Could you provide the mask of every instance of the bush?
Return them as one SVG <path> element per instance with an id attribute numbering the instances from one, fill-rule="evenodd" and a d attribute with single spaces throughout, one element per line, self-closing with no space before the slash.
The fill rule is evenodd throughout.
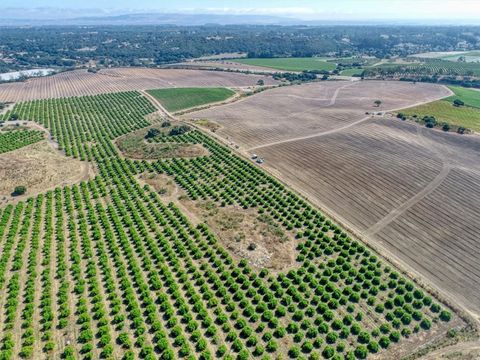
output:
<path id="1" fill-rule="evenodd" d="M 355 349 L 355 356 L 359 359 L 366 359 L 366 358 L 368 354 L 368 350 L 365 346 L 361 345 Z"/>
<path id="2" fill-rule="evenodd" d="M 163 128 L 170 127 L 171 125 L 170 121 L 166 120 L 167 121 L 162 122 L 161 127 Z"/>
<path id="3" fill-rule="evenodd" d="M 386 349 L 390 345 L 390 341 L 388 337 L 384 336 L 382 336 L 379 341 L 379 345 L 383 348 Z"/>
<path id="4" fill-rule="evenodd" d="M 451 313 L 447 311 L 443 310 L 442 312 L 441 310 L 440 316 L 439 316 L 441 320 L 447 322 L 451 320 Z"/>
<path id="5" fill-rule="evenodd" d="M 288 354 L 290 358 L 298 358 L 300 354 L 300 351 L 298 347 L 297 346 L 293 346 L 289 351 Z"/>
<path id="6" fill-rule="evenodd" d="M 442 130 L 446 132 L 448 132 L 450 129 L 450 125 L 448 123 L 444 123 L 442 127 Z"/>
<path id="7" fill-rule="evenodd" d="M 23 195 L 25 194 L 27 190 L 25 186 L 16 186 L 12 194 L 14 196 L 18 196 Z"/>
<path id="8" fill-rule="evenodd" d="M 190 131 L 192 129 L 188 126 L 186 125 L 182 125 L 180 126 L 176 126 L 171 129 L 169 133 L 169 136 L 176 136 L 184 134 Z"/>
<path id="9" fill-rule="evenodd" d="M 431 116 L 426 116 L 423 118 L 424 124 L 425 122 L 426 127 L 431 128 L 435 127 L 437 123 L 435 117 Z"/>
<path id="10" fill-rule="evenodd" d="M 155 137 L 161 134 L 161 133 L 158 129 L 154 128 L 150 128 L 145 136 L 145 139 L 150 139 Z"/>
<path id="11" fill-rule="evenodd" d="M 379 346 L 377 342 L 376 341 L 373 341 L 369 342 L 368 346 L 368 350 L 372 353 L 377 353 L 379 349 Z"/>
<path id="12" fill-rule="evenodd" d="M 324 358 L 329 359 L 333 357 L 335 353 L 335 349 L 331 346 L 326 346 L 323 351 L 322 354 Z"/>

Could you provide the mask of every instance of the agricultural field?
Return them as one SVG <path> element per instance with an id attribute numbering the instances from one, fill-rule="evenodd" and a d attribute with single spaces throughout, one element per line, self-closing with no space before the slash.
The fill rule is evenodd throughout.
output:
<path id="1" fill-rule="evenodd" d="M 330 81 L 273 89 L 239 102 L 195 112 L 181 116 L 185 119 L 207 119 L 218 124 L 220 128 L 215 132 L 224 137 L 230 136 L 246 149 L 253 150 L 257 147 L 261 147 L 281 141 L 312 136 L 341 128 L 348 127 L 371 117 L 367 112 L 381 112 L 393 109 L 400 109 L 413 104 L 433 101 L 451 94 L 446 88 L 436 85 L 419 83 L 415 85 L 404 82 L 362 81 L 355 82 L 345 81 Z M 377 100 L 381 100 L 382 104 L 378 107 L 373 103 Z"/>
<path id="2" fill-rule="evenodd" d="M 0 308 L 0 357 L 4 359 L 29 358 L 91 359 L 96 358 L 143 359 L 210 358 L 236 359 L 269 358 L 399 358 L 455 336 L 466 323 L 447 307 L 369 248 L 353 238 L 316 208 L 268 174 L 201 131 L 191 129 L 154 133 L 151 143 L 197 145 L 208 150 L 208 155 L 187 158 L 131 159 L 122 157 L 114 140 L 153 126 L 146 116 L 158 111 L 140 92 L 131 92 L 22 102 L 16 104 L 13 110 L 23 120 L 35 121 L 49 130 L 68 159 L 94 164 L 99 172 L 87 180 L 53 189 L 0 209 Z M 258 261 L 280 246 L 290 249 L 292 256 L 288 266 Z M 245 222 L 249 233 L 256 234 L 245 249 L 237 245 L 231 233 Z M 274 233 L 280 244 L 268 242 Z"/>
<path id="3" fill-rule="evenodd" d="M 328 58 L 293 58 L 249 58 L 235 59 L 235 62 L 243 64 L 264 67 L 287 71 L 304 71 L 321 70 L 330 71 L 335 70 L 336 64 L 332 62 L 327 62 Z"/>
<path id="4" fill-rule="evenodd" d="M 480 230 L 477 194 L 480 181 L 480 138 L 475 135 L 460 135 L 429 129 L 412 122 L 399 120 L 388 115 L 370 115 L 379 112 L 372 102 L 377 98 L 382 100 L 381 111 L 385 112 L 447 97 L 451 94 L 445 87 L 431 84 L 411 84 L 396 82 L 361 81 L 347 85 L 336 82 L 319 83 L 271 90 L 241 102 L 188 114 L 185 119 L 207 119 L 220 127 L 215 133 L 238 146 L 240 151 L 249 156 L 254 153 L 265 160 L 263 167 L 281 179 L 390 258 L 405 266 L 455 303 L 471 312 L 478 319 L 480 315 L 480 264 L 471 259 L 480 249 L 475 238 Z"/>
<path id="5" fill-rule="evenodd" d="M 475 107 L 465 106 L 455 107 L 450 99 L 430 103 L 407 109 L 401 110 L 401 113 L 409 117 L 416 116 L 417 119 L 421 119 L 425 116 L 434 116 L 440 124 L 444 122 L 457 127 L 463 127 L 480 133 L 480 109 Z"/>
<path id="6" fill-rule="evenodd" d="M 458 99 L 464 102 L 466 106 L 480 108 L 480 91 L 457 86 L 448 86 L 455 94 L 455 95 L 445 100 L 452 102 Z"/>
<path id="7" fill-rule="evenodd" d="M 6 131 L 0 131 L 0 154 L 21 148 L 28 145 L 35 143 L 44 139 L 44 133 L 40 131 L 36 130 L 10 130 Z"/>
<path id="8" fill-rule="evenodd" d="M 116 69 L 103 69 L 97 73 L 90 73 L 84 70 L 71 71 L 58 74 L 53 76 L 33 79 L 24 82 L 0 84 L 0 102 L 14 102 L 30 100 L 90 95 L 96 95 L 104 93 L 176 87 L 243 87 L 256 86 L 259 80 L 263 80 L 266 86 L 278 83 L 269 76 L 246 74 L 231 72 L 191 70 L 131 68 L 118 68 Z"/>
<path id="9" fill-rule="evenodd" d="M 165 108 L 168 112 L 174 112 L 207 104 L 224 101 L 236 94 L 234 91 L 226 88 L 175 88 L 148 90 L 147 92 L 158 100 Z"/>
<path id="10" fill-rule="evenodd" d="M 480 76 L 480 63 L 468 63 L 458 62 L 436 59 L 423 59 L 423 62 L 406 62 L 403 64 L 399 64 L 396 62 L 387 62 L 368 68 L 369 72 L 382 72 L 382 73 L 402 76 L 409 75 L 437 75 L 466 76 Z"/>
<path id="11" fill-rule="evenodd" d="M 352 69 L 348 69 L 341 71 L 340 75 L 347 76 L 361 76 L 364 70 L 363 68 L 350 68 Z"/>
<path id="12" fill-rule="evenodd" d="M 457 62 L 460 58 L 464 58 L 466 62 L 480 62 L 480 51 L 454 51 L 450 52 L 431 52 L 411 55 L 411 57 L 421 58 L 434 59 L 439 59 L 449 61 Z"/>

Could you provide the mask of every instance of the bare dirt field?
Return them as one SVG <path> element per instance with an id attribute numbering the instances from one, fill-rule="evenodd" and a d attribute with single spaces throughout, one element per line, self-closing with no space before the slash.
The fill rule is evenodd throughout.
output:
<path id="1" fill-rule="evenodd" d="M 261 78 L 267 86 L 277 83 L 272 78 L 260 75 L 250 75 L 230 72 L 212 71 L 163 69 L 129 68 L 119 68 L 117 69 L 105 69 L 95 74 L 82 70 L 67 72 L 48 77 L 31 79 L 25 82 L 12 83 L 0 85 L 0 101 L 7 102 L 15 102 L 29 100 L 87 95 L 94 95 L 103 93 L 171 87 L 238 87 L 255 86 Z"/>
<path id="2" fill-rule="evenodd" d="M 360 82 L 352 84 L 337 82 L 275 89 L 233 104 L 189 114 L 192 118 L 207 118 L 223 127 L 215 133 L 238 144 L 245 155 L 254 152 L 265 159 L 265 167 L 297 190 L 390 258 L 443 294 L 453 305 L 462 307 L 478 318 L 480 311 L 480 205 L 480 136 L 463 136 L 424 128 L 419 125 L 386 116 L 365 116 L 366 111 L 380 111 L 372 105 L 377 98 L 383 102 L 379 110 L 385 111 L 449 95 L 445 88 L 428 84 L 420 84 L 377 82 Z"/>
<path id="3" fill-rule="evenodd" d="M 244 71 L 248 71 L 262 73 L 273 73 L 284 72 L 282 71 L 264 67 L 246 64 L 243 64 L 229 60 L 206 61 L 202 60 L 203 61 L 191 61 L 175 64 L 175 66 L 190 68 L 213 69 L 219 69 Z"/>
<path id="4" fill-rule="evenodd" d="M 16 202 L 45 191 L 60 186 L 65 186 L 85 180 L 93 176 L 93 169 L 90 163 L 82 162 L 72 158 L 68 158 L 63 155 L 45 140 L 41 142 L 30 145 L 17 150 L 0 155 L 0 206 Z M 22 196 L 12 197 L 11 194 L 14 188 L 19 185 L 27 186 L 27 193 Z"/>
<path id="5" fill-rule="evenodd" d="M 217 122 L 224 127 L 216 132 L 224 136 L 230 136 L 247 148 L 269 145 L 279 141 L 295 139 L 299 137 L 309 136 L 350 126 L 369 116 L 365 112 L 376 112 L 405 107 L 413 103 L 435 100 L 450 94 L 448 89 L 430 84 L 393 83 L 369 81 L 356 82 L 333 81 L 296 86 L 284 87 L 271 90 L 232 104 L 187 114 L 183 118 L 205 118 Z M 382 100 L 380 108 L 374 105 L 374 100 Z"/>

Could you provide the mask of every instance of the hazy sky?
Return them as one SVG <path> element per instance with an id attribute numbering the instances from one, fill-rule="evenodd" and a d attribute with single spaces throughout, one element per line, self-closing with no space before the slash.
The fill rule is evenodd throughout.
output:
<path id="1" fill-rule="evenodd" d="M 106 12 L 118 13 L 119 10 L 126 12 L 135 12 L 152 10 L 164 12 L 184 12 L 275 15 L 289 16 L 307 19 L 362 19 L 366 20 L 373 19 L 480 19 L 480 0 L 240 0 L 221 1 L 217 0 L 167 0 L 61 0 L 1 0 L 0 8 L 31 8 L 45 7 L 79 9 L 102 9 Z M 4 16 L 9 12 L 3 12 Z"/>

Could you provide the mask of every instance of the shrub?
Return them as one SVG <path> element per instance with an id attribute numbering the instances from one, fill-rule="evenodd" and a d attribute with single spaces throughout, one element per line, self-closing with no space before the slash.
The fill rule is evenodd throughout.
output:
<path id="1" fill-rule="evenodd" d="M 368 354 L 368 350 L 365 346 L 361 345 L 355 349 L 355 356 L 359 359 L 366 359 L 366 358 Z"/>
<path id="2" fill-rule="evenodd" d="M 447 322 L 451 320 L 451 313 L 445 310 L 443 310 L 440 312 L 440 316 L 439 316 L 441 320 Z"/>
<path id="3" fill-rule="evenodd" d="M 24 195 L 26 193 L 27 189 L 25 186 L 21 185 L 20 186 L 16 186 L 12 194 L 13 196 L 17 196 Z"/>
<path id="4" fill-rule="evenodd" d="M 181 126 L 176 126 L 172 128 L 169 132 L 169 136 L 175 136 L 182 135 L 190 131 L 192 129 L 187 125 L 179 125 Z"/>
<path id="5" fill-rule="evenodd" d="M 296 346 L 294 346 L 289 350 L 288 354 L 290 358 L 298 358 L 300 354 L 300 349 Z"/>
<path id="6" fill-rule="evenodd" d="M 328 359 L 332 358 L 335 354 L 335 349 L 331 346 L 326 346 L 323 351 L 322 354 L 324 358 Z"/>
<path id="7" fill-rule="evenodd" d="M 154 138 L 162 133 L 157 129 L 155 128 L 150 128 L 145 136 L 145 139 L 149 139 Z M 163 128 L 163 125 L 162 126 Z"/>

